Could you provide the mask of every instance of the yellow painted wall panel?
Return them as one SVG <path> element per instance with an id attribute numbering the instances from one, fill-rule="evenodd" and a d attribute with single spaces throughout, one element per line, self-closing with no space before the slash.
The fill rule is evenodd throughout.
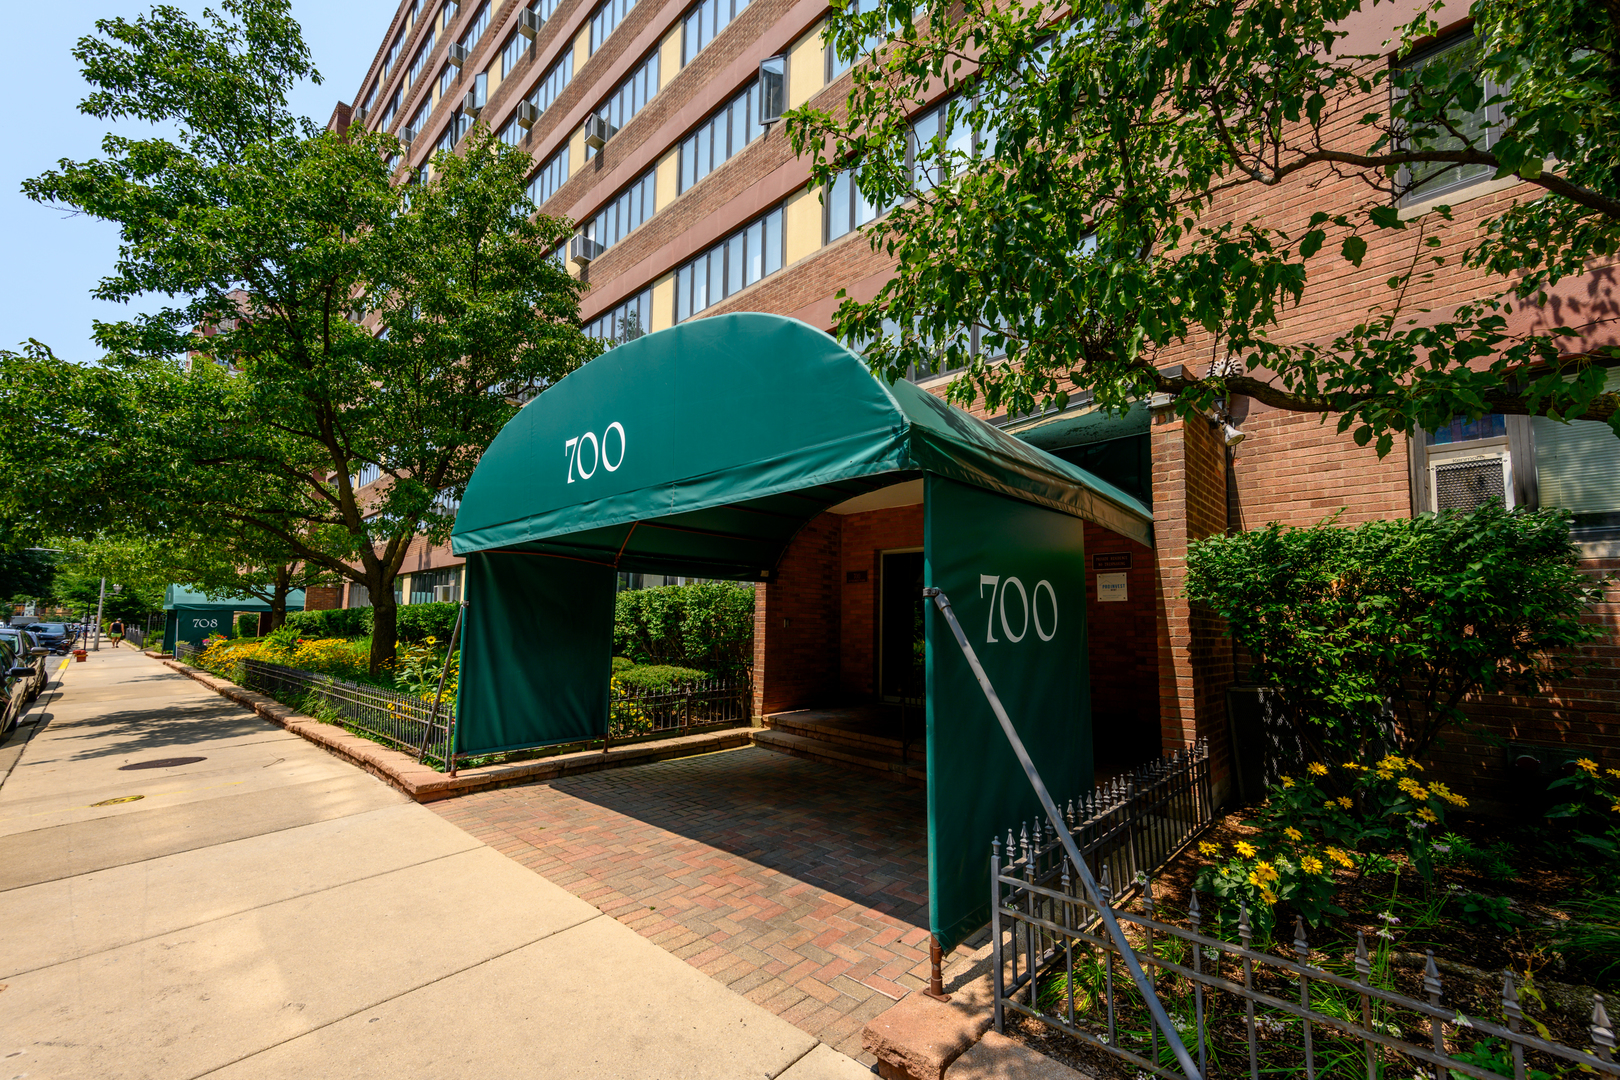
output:
<path id="1" fill-rule="evenodd" d="M 788 71 L 788 108 L 794 108 L 804 104 L 825 85 L 826 64 L 824 47 L 820 36 L 824 23 L 819 23 L 805 35 L 796 41 L 789 50 Z"/>
<path id="2" fill-rule="evenodd" d="M 651 332 L 669 328 L 674 324 L 674 274 L 666 274 L 654 282 L 652 290 Z"/>
<path id="3" fill-rule="evenodd" d="M 681 23 L 677 24 L 660 43 L 659 56 L 660 89 L 669 84 L 681 69 L 683 36 Z"/>
<path id="4" fill-rule="evenodd" d="M 655 175 L 654 212 L 660 211 L 674 201 L 678 193 L 679 165 L 679 151 L 677 147 L 666 153 L 657 163 Z"/>
<path id="5" fill-rule="evenodd" d="M 789 198 L 784 207 L 785 245 L 785 263 L 791 264 L 814 253 L 821 245 L 823 229 L 822 210 L 819 193 L 806 190 L 802 190 Z"/>

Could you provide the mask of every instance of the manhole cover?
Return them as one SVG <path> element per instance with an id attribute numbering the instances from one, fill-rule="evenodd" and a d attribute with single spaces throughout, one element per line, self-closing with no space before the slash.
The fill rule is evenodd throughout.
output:
<path id="1" fill-rule="evenodd" d="M 119 767 L 120 771 L 176 767 L 203 761 L 207 758 L 200 756 L 158 759 L 130 764 Z"/>
<path id="2" fill-rule="evenodd" d="M 131 802 L 143 799 L 144 795 L 137 794 L 128 796 L 107 799 L 93 804 L 90 804 L 94 807 L 99 807 Z"/>

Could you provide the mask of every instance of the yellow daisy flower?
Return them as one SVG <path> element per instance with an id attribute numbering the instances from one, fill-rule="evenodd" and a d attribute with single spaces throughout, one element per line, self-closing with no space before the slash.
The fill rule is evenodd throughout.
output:
<path id="1" fill-rule="evenodd" d="M 1313 762 L 1308 765 L 1308 770 L 1312 775 L 1319 776 L 1324 776 L 1328 774 L 1328 770 L 1326 766 L 1318 762 Z"/>
<path id="2" fill-rule="evenodd" d="M 1326 868 L 1322 860 L 1314 856 L 1306 856 L 1301 861 L 1301 867 L 1307 873 L 1320 875 L 1325 873 Z"/>
<path id="3" fill-rule="evenodd" d="M 1575 763 L 1576 767 L 1586 772 L 1590 775 L 1594 776 L 1598 775 L 1599 767 L 1595 761 L 1589 758 L 1580 758 Z"/>
<path id="4" fill-rule="evenodd" d="M 1212 857 L 1218 855 L 1221 850 L 1221 845 L 1206 841 L 1199 844 L 1199 849 L 1201 853 L 1207 857 Z"/>
<path id="5" fill-rule="evenodd" d="M 1257 849 L 1251 844 L 1245 841 L 1240 841 L 1235 844 L 1235 849 L 1240 856 L 1244 858 L 1251 858 L 1257 854 Z"/>
<path id="6" fill-rule="evenodd" d="M 1347 796 L 1343 796 L 1337 799 L 1338 805 L 1345 810 L 1350 810 L 1353 806 L 1353 800 Z"/>
<path id="7" fill-rule="evenodd" d="M 1297 842 L 1303 838 L 1303 834 L 1297 828 L 1289 827 L 1284 830 L 1284 835 L 1291 840 Z"/>

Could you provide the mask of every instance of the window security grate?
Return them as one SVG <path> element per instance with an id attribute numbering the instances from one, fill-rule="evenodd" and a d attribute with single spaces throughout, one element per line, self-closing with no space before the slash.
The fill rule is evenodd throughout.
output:
<path id="1" fill-rule="evenodd" d="M 1456 509 L 1471 510 L 1492 499 L 1505 502 L 1505 481 L 1503 460 L 1498 458 L 1434 465 L 1435 510 Z"/>

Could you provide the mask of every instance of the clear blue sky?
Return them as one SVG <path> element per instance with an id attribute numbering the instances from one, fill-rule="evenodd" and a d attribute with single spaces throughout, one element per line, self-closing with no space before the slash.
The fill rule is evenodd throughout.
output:
<path id="1" fill-rule="evenodd" d="M 90 339 L 92 320 L 126 318 L 130 308 L 91 299 L 90 290 L 111 264 L 117 249 L 117 229 L 105 223 L 71 217 L 29 201 L 19 193 L 22 181 L 51 167 L 62 157 L 83 160 L 99 155 L 99 143 L 108 126 L 77 111 L 87 90 L 70 52 L 78 38 L 92 31 L 95 19 L 120 15 L 131 19 L 151 6 L 119 0 L 93 2 L 70 11 L 50 3 L 7 4 L 10 48 L 5 70 L 5 100 L 12 101 L 6 152 L 0 156 L 0 348 L 13 348 L 30 336 L 45 342 L 66 358 L 91 359 L 97 355 Z M 301 22 L 323 84 L 304 83 L 294 94 L 293 108 L 323 125 L 337 100 L 351 101 L 397 6 L 396 0 L 293 0 L 293 13 Z M 186 11 L 200 11 L 204 5 L 196 0 L 175 0 Z M 136 134 L 143 126 L 129 125 L 123 133 Z"/>

